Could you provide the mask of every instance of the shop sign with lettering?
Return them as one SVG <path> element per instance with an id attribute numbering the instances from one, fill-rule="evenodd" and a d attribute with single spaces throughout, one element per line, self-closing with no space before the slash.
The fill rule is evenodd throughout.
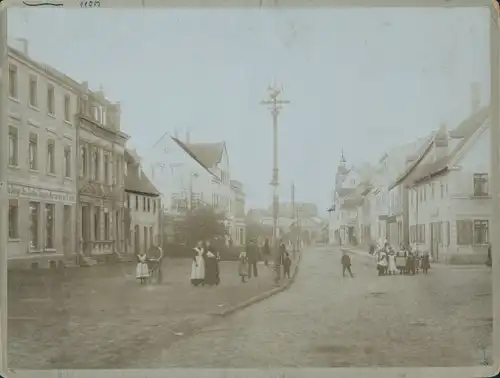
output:
<path id="1" fill-rule="evenodd" d="M 8 184 L 8 190 L 9 196 L 14 197 L 34 199 L 54 201 L 57 202 L 75 202 L 75 195 L 67 193 L 60 191 L 54 191 L 46 189 L 33 187 L 14 184 Z"/>

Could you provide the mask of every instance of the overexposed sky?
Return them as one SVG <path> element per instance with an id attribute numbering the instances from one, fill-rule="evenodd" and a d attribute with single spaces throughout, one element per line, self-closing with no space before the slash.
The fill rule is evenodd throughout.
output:
<path id="1" fill-rule="evenodd" d="M 259 104 L 274 77 L 284 88 L 284 97 L 292 102 L 280 114 L 280 175 L 282 200 L 289 200 L 289 184 L 295 180 L 297 200 L 317 203 L 321 212 L 328 204 L 342 147 L 349 165 L 375 161 L 392 145 L 405 143 L 427 134 L 445 121 L 452 128 L 470 113 L 470 83 L 481 83 L 483 105 L 489 102 L 489 16 L 486 8 L 442 9 L 403 8 L 286 10 L 179 10 L 171 9 L 99 10 L 27 9 L 9 8 L 9 39 L 12 46 L 23 48 L 16 38 L 28 38 L 30 57 L 53 66 L 79 81 L 88 81 L 94 90 L 102 85 L 109 99 L 122 102 L 122 129 L 131 135 L 133 143 L 145 157 L 149 149 L 165 132 L 177 129 L 182 137 L 189 128 L 192 141 L 227 141 L 232 177 L 244 182 L 248 206 L 267 207 L 270 200 L 269 184 L 272 166 L 272 123 L 269 111 Z"/>

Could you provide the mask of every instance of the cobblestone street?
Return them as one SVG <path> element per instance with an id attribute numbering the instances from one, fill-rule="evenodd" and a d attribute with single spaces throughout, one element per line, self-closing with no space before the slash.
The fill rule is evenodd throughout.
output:
<path id="1" fill-rule="evenodd" d="M 484 363 L 484 353 L 490 353 L 492 341 L 492 300 L 491 273 L 486 267 L 478 266 L 459 267 L 434 264 L 428 275 L 378 277 L 372 259 L 352 253 L 354 278 L 342 277 L 339 248 L 323 247 L 304 253 L 297 279 L 291 289 L 221 321 L 191 337 L 181 340 L 164 350 L 161 357 L 142 361 L 136 367 L 162 368 L 171 367 L 212 367 L 225 368 L 308 367 L 431 366 L 476 366 Z"/>
<path id="2" fill-rule="evenodd" d="M 10 366 L 15 369 L 96 368 L 124 368 L 128 366 L 141 365 L 143 360 L 159 354 L 161 350 L 188 334 L 200 324 L 210 323 L 216 314 L 274 288 L 271 269 L 259 264 L 259 277 L 250 279 L 248 283 L 242 284 L 239 279 L 236 262 L 221 262 L 221 284 L 217 287 L 192 287 L 189 282 L 191 259 L 167 259 L 164 264 L 164 284 L 140 285 L 135 277 L 135 264 L 121 264 L 88 268 L 77 268 L 59 271 L 17 271 L 9 273 L 9 298 L 8 349 Z"/>

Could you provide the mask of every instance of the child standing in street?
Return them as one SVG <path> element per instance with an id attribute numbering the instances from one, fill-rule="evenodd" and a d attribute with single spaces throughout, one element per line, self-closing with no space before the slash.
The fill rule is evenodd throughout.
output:
<path id="1" fill-rule="evenodd" d="M 245 250 L 244 250 L 240 253 L 239 258 L 239 264 L 238 268 L 240 277 L 242 282 L 246 282 L 246 278 L 249 272 L 249 267 L 248 258 Z"/>
<path id="2" fill-rule="evenodd" d="M 350 275 L 351 277 L 355 277 L 354 276 L 351 270 L 351 261 L 350 257 L 345 250 L 343 253 L 341 260 L 342 268 L 342 273 L 344 277 L 345 275 L 346 270 Z"/>
<path id="3" fill-rule="evenodd" d="M 136 267 L 136 278 L 139 279 L 142 285 L 149 276 L 149 270 L 147 262 L 147 257 L 146 253 L 143 252 L 139 252 L 141 253 L 137 256 L 138 258 L 138 263 Z"/>

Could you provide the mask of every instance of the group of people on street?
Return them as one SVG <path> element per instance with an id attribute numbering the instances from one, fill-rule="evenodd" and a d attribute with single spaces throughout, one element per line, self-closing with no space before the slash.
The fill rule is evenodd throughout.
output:
<path id="1" fill-rule="evenodd" d="M 271 255 L 269 240 L 266 238 L 264 245 L 260 249 L 255 239 L 251 239 L 247 245 L 245 250 L 240 253 L 238 271 L 242 282 L 247 282 L 247 278 L 252 278 L 252 272 L 254 277 L 258 277 L 257 263 L 260 259 L 262 257 L 266 266 L 268 266 Z M 289 252 L 287 251 L 285 243 L 281 242 L 280 245 L 280 251 L 278 259 L 275 263 L 279 267 L 283 266 L 283 271 L 284 277 L 290 278 L 291 258 Z"/>
<path id="2" fill-rule="evenodd" d="M 220 271 L 219 267 L 220 255 L 213 246 L 210 241 L 199 241 L 194 249 L 191 273 L 191 282 L 193 286 L 206 285 L 210 286 L 219 285 L 220 281 Z"/>
<path id="3" fill-rule="evenodd" d="M 373 248 L 369 251 L 375 257 L 378 274 L 379 276 L 396 275 L 399 270 L 399 275 L 413 275 L 418 274 L 420 269 L 425 274 L 427 274 L 430 267 L 430 257 L 427 251 L 421 254 L 417 250 L 413 251 L 411 247 L 401 245 L 398 252 L 396 252 L 386 239 L 383 244 L 378 246 L 378 248 Z"/>

